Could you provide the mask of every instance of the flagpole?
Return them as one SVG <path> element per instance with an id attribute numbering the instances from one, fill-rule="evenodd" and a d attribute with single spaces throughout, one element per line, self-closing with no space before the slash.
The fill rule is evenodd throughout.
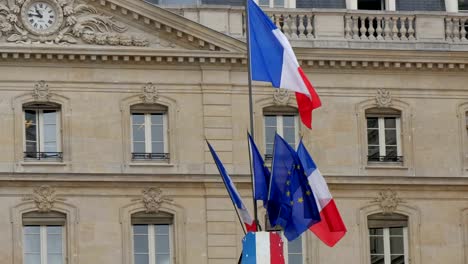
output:
<path id="1" fill-rule="evenodd" d="M 247 58 L 248 80 L 249 102 L 250 129 L 250 133 L 253 139 L 255 139 L 254 132 L 254 124 L 253 107 L 252 82 L 251 65 L 250 42 L 250 35 L 249 16 L 248 1 L 250 0 L 245 0 L 244 4 L 245 10 L 246 37 L 247 49 Z M 261 227 L 258 220 L 257 203 L 255 198 L 254 187 L 254 178 L 253 173 L 251 168 L 252 195 L 254 211 L 254 221 L 257 227 Z M 251 159 L 250 157 L 250 162 L 252 167 Z M 249 157 L 250 155 L 250 147 L 249 150 Z"/>

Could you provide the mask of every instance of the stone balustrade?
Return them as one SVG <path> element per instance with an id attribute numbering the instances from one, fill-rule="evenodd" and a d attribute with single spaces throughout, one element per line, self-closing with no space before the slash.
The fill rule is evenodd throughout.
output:
<path id="1" fill-rule="evenodd" d="M 293 46 L 302 47 L 318 47 L 399 49 L 464 50 L 468 51 L 468 42 L 468 16 L 463 14 L 440 12 L 419 12 L 346 10 L 328 9 L 275 9 L 264 9 L 278 28 L 282 30 L 291 41 Z M 195 8 L 173 9 L 179 14 L 212 28 L 240 39 L 245 39 L 245 15 L 242 7 L 222 6 L 201 6 Z"/>

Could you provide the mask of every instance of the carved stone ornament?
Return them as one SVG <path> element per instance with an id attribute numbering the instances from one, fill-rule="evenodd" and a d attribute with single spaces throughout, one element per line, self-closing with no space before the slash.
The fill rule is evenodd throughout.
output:
<path id="1" fill-rule="evenodd" d="M 147 83 L 143 88 L 143 92 L 141 96 L 140 97 L 143 102 L 144 103 L 149 104 L 156 103 L 159 97 L 159 92 L 157 89 L 156 85 L 155 85 L 152 83 Z"/>
<path id="2" fill-rule="evenodd" d="M 35 84 L 33 93 L 33 97 L 35 101 L 49 101 L 50 97 L 50 92 L 48 86 L 48 84 L 44 81 L 42 80 Z"/>
<path id="3" fill-rule="evenodd" d="M 149 42 L 146 38 L 139 36 L 133 36 L 125 33 L 128 28 L 117 21 L 112 17 L 99 12 L 96 8 L 88 4 L 86 0 L 0 0 L 0 38 L 5 37 L 7 42 L 22 43 L 74 44 L 81 42 L 100 45 L 141 46 L 148 46 Z M 51 26 L 43 28 L 30 23 L 37 16 L 42 17 L 41 12 L 33 9 L 37 1 L 44 3 L 51 7 L 57 18 L 53 22 L 50 19 Z M 31 10 L 37 12 L 30 16 Z"/>
<path id="4" fill-rule="evenodd" d="M 169 198 L 163 195 L 161 188 L 152 187 L 148 188 L 147 188 L 142 191 L 142 197 L 140 198 L 134 199 L 134 201 L 142 201 L 146 209 L 146 213 L 158 213 L 160 208 L 161 208 L 162 203 L 167 202 L 172 202 L 172 199 Z"/>
<path id="5" fill-rule="evenodd" d="M 38 211 L 44 213 L 49 212 L 53 209 L 54 205 L 57 201 L 64 201 L 65 199 L 57 197 L 54 189 L 48 185 L 44 185 L 34 189 L 32 195 L 25 198 L 23 199 L 27 201 L 30 200 L 34 201 Z"/>
<path id="6" fill-rule="evenodd" d="M 392 98 L 390 93 L 391 92 L 385 89 L 378 89 L 377 94 L 375 98 L 377 106 L 381 108 L 390 107 L 392 104 Z"/>
<path id="7" fill-rule="evenodd" d="M 275 104 L 278 105 L 287 105 L 289 102 L 291 96 L 289 90 L 283 89 L 276 89 L 273 95 L 273 99 Z"/>
<path id="8" fill-rule="evenodd" d="M 401 199 L 397 197 L 397 193 L 396 192 L 391 190 L 386 190 L 388 191 L 383 191 L 379 193 L 379 196 L 373 201 L 376 203 L 380 206 L 383 214 L 393 214 L 396 209 L 400 203 L 404 203 Z"/>

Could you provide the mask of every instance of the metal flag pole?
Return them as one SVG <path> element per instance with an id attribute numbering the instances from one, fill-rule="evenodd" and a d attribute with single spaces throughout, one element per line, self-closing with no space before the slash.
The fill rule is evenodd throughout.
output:
<path id="1" fill-rule="evenodd" d="M 251 65 L 250 42 L 250 35 L 249 16 L 248 1 L 252 0 L 245 0 L 244 4 L 245 10 L 246 39 L 247 47 L 247 59 L 248 79 L 249 101 L 250 128 L 250 133 L 253 139 L 255 139 L 254 134 L 254 125 L 253 106 L 252 83 Z M 254 185 L 254 178 L 252 168 L 251 170 L 252 192 L 253 205 L 254 209 L 254 221 L 257 227 L 260 227 L 258 219 L 257 205 L 257 201 L 255 200 Z M 250 147 L 249 149 L 249 157 L 250 155 Z M 251 157 L 250 162 L 251 164 Z"/>

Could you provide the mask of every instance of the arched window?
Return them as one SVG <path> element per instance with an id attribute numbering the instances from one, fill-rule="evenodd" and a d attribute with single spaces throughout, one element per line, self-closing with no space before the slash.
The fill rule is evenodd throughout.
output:
<path id="1" fill-rule="evenodd" d="M 367 144 L 368 162 L 387 162 L 402 163 L 403 161 L 401 138 L 401 111 L 390 108 L 369 108 L 365 112 L 367 123 Z"/>
<path id="2" fill-rule="evenodd" d="M 44 102 L 42 103 L 28 103 L 23 105 L 24 137 L 23 145 L 24 157 L 25 160 L 49 160 L 61 161 L 63 157 L 62 149 L 61 120 L 61 107 L 59 104 L 48 102 Z"/>
<path id="3" fill-rule="evenodd" d="M 395 213 L 391 214 L 379 214 L 371 214 L 367 217 L 369 234 L 370 256 L 370 264 L 401 264 L 408 263 L 408 218 L 407 216 Z"/>
<path id="4" fill-rule="evenodd" d="M 273 148 L 275 133 L 277 133 L 283 137 L 291 146 L 291 147 L 295 148 L 299 141 L 299 129 L 298 112 L 296 108 L 287 106 L 271 106 L 263 109 L 264 125 L 264 130 L 265 148 L 266 152 L 265 155 L 266 159 L 271 159 L 273 151 Z"/>
<path id="5" fill-rule="evenodd" d="M 167 113 L 168 109 L 166 106 L 157 104 L 137 104 L 130 107 L 131 115 L 131 135 L 132 145 L 131 143 L 132 160 L 152 160 L 169 161 L 168 129 Z"/>
<path id="6" fill-rule="evenodd" d="M 139 212 L 131 215 L 133 245 L 133 264 L 170 264 L 174 263 L 173 242 L 173 215 L 164 212 L 152 213 Z"/>
<path id="7" fill-rule="evenodd" d="M 23 230 L 23 264 L 62 264 L 66 263 L 66 215 L 62 213 L 51 211 L 53 212 L 42 213 L 34 211 L 32 212 L 24 213 L 22 216 Z"/>

